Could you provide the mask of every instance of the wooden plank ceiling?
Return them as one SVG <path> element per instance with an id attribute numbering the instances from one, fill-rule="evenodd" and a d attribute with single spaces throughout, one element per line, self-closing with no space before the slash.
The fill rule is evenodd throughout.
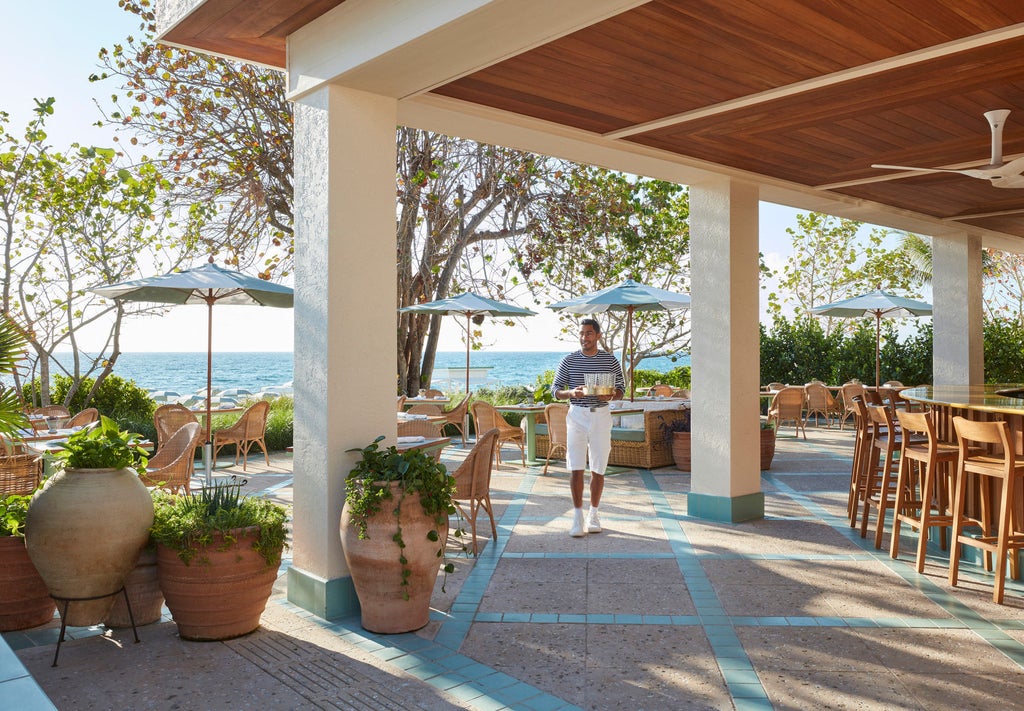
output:
<path id="1" fill-rule="evenodd" d="M 1003 151 L 1007 160 L 1024 154 L 1024 5 L 1020 0 L 860 0 L 854 4 L 811 0 L 653 0 L 648 3 L 433 89 L 437 94 L 649 146 L 681 156 L 946 219 L 952 219 L 1024 238 L 1024 189 L 997 189 L 985 181 L 959 175 L 907 174 L 870 168 L 875 163 L 936 167 L 974 167 L 989 163 L 990 133 L 982 112 L 999 108 L 1013 109 L 1005 127 Z M 343 0 L 209 0 L 166 36 L 171 41 L 283 67 L 285 36 Z"/>

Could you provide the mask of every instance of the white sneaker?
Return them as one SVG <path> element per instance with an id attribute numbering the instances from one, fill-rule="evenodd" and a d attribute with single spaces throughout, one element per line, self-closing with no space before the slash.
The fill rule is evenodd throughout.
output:
<path id="1" fill-rule="evenodd" d="M 582 510 L 576 510 L 574 514 L 573 523 L 570 530 L 570 536 L 575 537 L 582 537 L 586 535 L 586 530 L 584 526 L 584 522 Z"/>
<path id="2" fill-rule="evenodd" d="M 588 533 L 600 533 L 602 530 L 597 510 L 590 509 L 587 516 L 586 527 Z"/>

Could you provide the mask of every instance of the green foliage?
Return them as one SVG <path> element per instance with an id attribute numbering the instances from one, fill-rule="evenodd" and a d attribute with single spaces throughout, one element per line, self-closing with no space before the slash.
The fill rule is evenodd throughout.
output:
<path id="1" fill-rule="evenodd" d="M 5 316 L 0 316 L 0 376 L 12 375 L 22 357 L 26 343 L 21 329 L 11 320 Z M 17 390 L 13 387 L 0 386 L 0 435 L 9 437 L 28 425 Z"/>
<path id="2" fill-rule="evenodd" d="M 653 370 L 634 370 L 634 378 L 636 387 L 648 387 L 659 383 L 669 385 L 675 388 L 688 389 L 691 387 L 691 368 L 688 366 L 678 366 L 664 373 Z"/>
<path id="3" fill-rule="evenodd" d="M 121 427 L 140 434 L 145 438 L 155 441 L 156 437 L 153 415 L 156 405 L 145 390 L 141 388 L 133 381 L 111 374 L 104 378 L 96 392 L 90 397 L 95 381 L 91 378 L 82 378 L 77 385 L 72 377 L 61 375 L 54 376 L 51 391 L 51 399 L 55 402 L 63 402 L 72 414 L 88 407 L 95 407 L 100 413 L 118 422 Z M 25 387 L 25 398 L 30 401 L 39 401 L 39 383 L 38 379 Z"/>
<path id="4" fill-rule="evenodd" d="M 445 466 L 420 450 L 412 450 L 400 453 L 394 446 L 381 450 L 378 444 L 385 438 L 381 435 L 366 447 L 347 451 L 361 453 L 361 458 L 346 478 L 346 503 L 352 523 L 357 529 L 359 538 L 368 539 L 367 519 L 380 511 L 385 502 L 393 499 L 391 483 L 398 482 L 399 499 L 392 507 L 395 519 L 396 532 L 393 537 L 402 566 L 402 580 L 403 592 L 408 585 L 408 577 L 411 573 L 404 555 L 406 544 L 402 535 L 402 523 L 399 516 L 401 505 L 407 495 L 418 492 L 425 514 L 432 519 L 437 527 L 445 526 L 449 516 L 456 513 L 453 497 L 455 493 L 455 480 L 448 475 Z M 427 533 L 428 542 L 438 542 L 441 536 L 436 528 Z M 454 566 L 448 562 L 443 569 L 446 574 L 454 571 Z M 443 557 L 443 546 L 439 545 L 437 555 Z M 408 593 L 404 591 L 404 597 L 408 600 Z"/>
<path id="5" fill-rule="evenodd" d="M 24 529 L 29 505 L 32 499 L 32 495 L 10 495 L 0 499 L 0 537 L 9 537 L 13 536 L 24 537 Z"/>
<path id="6" fill-rule="evenodd" d="M 265 436 L 265 441 L 270 450 L 282 451 L 293 445 L 294 437 L 294 399 L 290 396 L 282 396 L 271 400 L 271 407 L 268 418 Z"/>
<path id="7" fill-rule="evenodd" d="M 151 539 L 177 551 L 182 561 L 189 566 L 201 548 L 211 544 L 215 533 L 221 533 L 224 544 L 217 550 L 227 550 L 238 541 L 238 529 L 258 527 L 258 531 L 253 538 L 251 547 L 260 553 L 269 568 L 279 565 L 282 552 L 286 544 L 287 511 L 281 506 L 266 499 L 241 495 L 240 485 L 221 480 L 213 486 L 185 496 L 177 496 L 158 491 L 154 493 L 154 522 L 150 532 Z"/>
<path id="8" fill-rule="evenodd" d="M 986 383 L 1015 383 L 1024 382 L 1024 351 L 1021 346 L 1024 342 L 1024 324 L 1018 319 L 989 318 L 984 322 L 985 378 Z"/>
<path id="9" fill-rule="evenodd" d="M 101 416 L 99 427 L 82 430 L 73 434 L 64 442 L 58 445 L 59 450 L 54 454 L 70 468 L 109 468 L 113 469 L 130 468 L 144 469 L 148 461 L 148 454 L 138 444 L 141 438 L 138 434 L 121 431 L 115 421 L 105 416 Z"/>

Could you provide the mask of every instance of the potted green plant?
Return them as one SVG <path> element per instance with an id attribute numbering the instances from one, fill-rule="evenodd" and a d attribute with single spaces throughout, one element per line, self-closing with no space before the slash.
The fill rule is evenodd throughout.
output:
<path id="1" fill-rule="evenodd" d="M 73 627 L 95 625 L 103 620 L 147 541 L 153 517 L 153 505 L 149 492 L 139 479 L 134 467 L 146 465 L 145 451 L 138 446 L 139 436 L 121 431 L 113 420 L 104 417 L 96 428 L 74 433 L 55 454 L 64 464 L 63 469 L 48 479 L 34 496 L 28 510 L 25 528 L 25 540 L 29 556 L 55 599 L 65 622 Z"/>
<path id="2" fill-rule="evenodd" d="M 340 529 L 345 558 L 360 602 L 362 627 L 379 634 L 409 632 L 425 626 L 429 619 L 429 605 L 439 568 L 451 573 L 453 566 L 442 562 L 448 535 L 448 516 L 457 512 L 453 500 L 455 484 L 443 465 L 419 450 L 399 453 L 394 447 L 380 448 L 381 436 L 364 448 L 348 451 L 360 453 L 360 459 L 346 478 L 346 498 L 342 513 Z"/>
<path id="3" fill-rule="evenodd" d="M 685 472 L 691 471 L 691 412 L 689 408 L 684 408 L 682 416 L 664 423 L 661 425 L 665 438 L 670 445 L 676 468 Z"/>
<path id="4" fill-rule="evenodd" d="M 31 495 L 12 495 L 0 499 L 0 632 L 24 629 L 44 624 L 52 619 L 56 607 L 45 584 L 28 555 L 24 540 L 24 529 Z"/>
<path id="5" fill-rule="evenodd" d="M 240 485 L 225 481 L 188 495 L 177 496 L 164 492 L 154 494 L 155 514 L 150 534 L 157 546 L 157 570 L 161 590 L 182 638 L 200 641 L 230 639 L 256 630 L 276 579 L 286 539 L 288 514 L 285 508 L 267 499 L 241 494 Z"/>
<path id="6" fill-rule="evenodd" d="M 760 469 L 763 471 L 769 470 L 775 453 L 776 435 L 775 424 L 762 419 L 760 422 Z"/>

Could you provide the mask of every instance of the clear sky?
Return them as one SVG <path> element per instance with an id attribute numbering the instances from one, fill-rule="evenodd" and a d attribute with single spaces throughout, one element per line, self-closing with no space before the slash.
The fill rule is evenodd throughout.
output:
<path id="1" fill-rule="evenodd" d="M 56 97 L 55 115 L 48 119 L 49 142 L 55 149 L 64 150 L 72 143 L 111 145 L 111 131 L 92 126 L 100 117 L 92 97 L 104 97 L 117 89 L 112 84 L 90 84 L 87 77 L 98 70 L 97 52 L 139 32 L 136 17 L 118 8 L 116 0 L 54 0 L 28 3 L 23 0 L 0 0 L 5 25 L 4 42 L 0 43 L 0 65 L 5 68 L 0 109 L 11 115 L 10 130 L 20 131 L 31 116 L 32 98 Z M 214 348 L 223 351 L 292 351 L 292 311 L 254 307 L 225 307 L 215 310 Z M 122 327 L 122 351 L 200 351 L 205 349 L 206 309 L 200 305 L 171 308 L 164 316 L 132 319 Z M 558 340 L 558 318 L 543 308 L 543 315 L 522 319 L 515 329 L 487 323 L 483 326 L 485 347 L 494 350 L 565 350 L 567 342 Z M 795 209 L 762 203 L 760 218 L 761 249 L 770 268 L 780 268 L 789 254 L 789 239 L 784 229 L 795 225 Z M 458 318 L 443 319 L 440 350 L 464 350 Z M 86 336 L 86 349 L 98 347 L 99 334 Z"/>

